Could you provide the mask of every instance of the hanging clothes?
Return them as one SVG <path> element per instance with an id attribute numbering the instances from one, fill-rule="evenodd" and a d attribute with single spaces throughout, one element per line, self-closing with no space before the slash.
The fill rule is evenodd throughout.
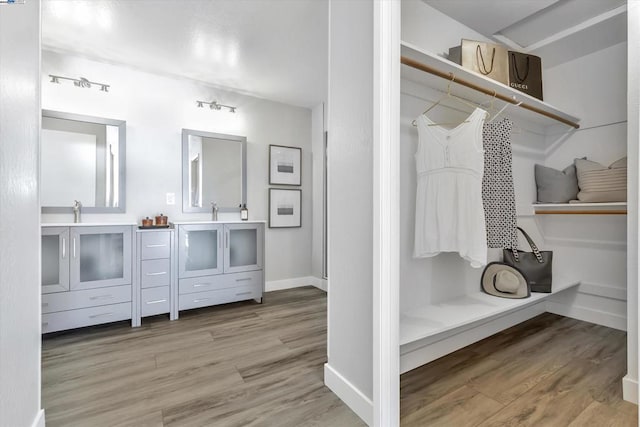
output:
<path id="1" fill-rule="evenodd" d="M 483 127 L 484 167 L 484 173 L 482 183 L 482 196 L 485 214 L 488 248 L 517 248 L 518 243 L 517 234 L 517 221 L 515 197 L 512 168 L 512 154 L 510 137 L 513 124 L 509 119 L 505 118 L 500 121 L 491 123 L 485 123 Z"/>
<path id="2" fill-rule="evenodd" d="M 414 257 L 431 257 L 443 252 L 457 252 L 475 268 L 479 268 L 487 264 L 487 249 L 485 216 L 482 200 L 482 180 L 484 165 L 482 141 L 482 131 L 486 112 L 477 107 L 464 122 L 450 130 L 436 125 L 423 114 L 417 120 L 419 139 L 416 156 L 417 184 Z"/>

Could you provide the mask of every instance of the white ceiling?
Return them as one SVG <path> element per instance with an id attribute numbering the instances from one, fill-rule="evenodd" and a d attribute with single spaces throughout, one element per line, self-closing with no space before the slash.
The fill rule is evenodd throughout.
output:
<path id="1" fill-rule="evenodd" d="M 148 71 L 190 78 L 228 89 L 290 104 L 311 107 L 327 100 L 328 0 L 42 0 L 42 40 L 44 49 L 67 52 L 112 63 L 123 64 Z M 619 10 L 624 9 L 625 0 L 424 0 L 428 4 L 484 35 L 514 48 L 541 56 L 546 68 L 626 40 L 626 15 Z"/>
<path id="2" fill-rule="evenodd" d="M 174 1 L 160 0 L 42 0 L 42 43 L 44 49 L 67 52 L 111 63 L 124 64 L 148 71 L 190 78 L 240 92 L 304 107 L 312 107 L 326 100 L 327 82 L 328 4 L 326 0 L 179 0 Z"/>
<path id="3" fill-rule="evenodd" d="M 422 0 L 426 3 L 488 38 L 502 43 L 513 49 L 531 53 L 542 57 L 545 67 L 551 67 L 626 40 L 626 0 L 439 0 Z"/>

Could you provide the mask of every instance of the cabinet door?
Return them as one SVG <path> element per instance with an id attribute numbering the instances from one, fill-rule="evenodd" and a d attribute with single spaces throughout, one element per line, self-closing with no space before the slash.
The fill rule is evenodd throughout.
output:
<path id="1" fill-rule="evenodd" d="M 71 233 L 70 252 L 71 256 L 70 275 L 71 275 L 70 284 L 71 289 L 84 289 L 127 284 L 131 284 L 131 274 L 132 230 L 131 226 L 109 226 L 95 227 L 89 226 L 87 227 L 71 227 Z"/>
<path id="2" fill-rule="evenodd" d="M 200 224 L 196 225 L 180 225 L 178 230 L 179 238 L 178 261 L 178 266 L 179 278 L 197 277 L 201 276 L 219 274 L 223 272 L 222 226 L 218 224 Z"/>
<path id="3" fill-rule="evenodd" d="M 60 292 L 69 290 L 69 229 L 66 227 L 43 227 L 41 234 L 41 290 L 43 294 L 49 293 Z"/>
<path id="4" fill-rule="evenodd" d="M 225 227 L 225 244 L 224 273 L 233 273 L 246 271 L 259 270 L 263 268 L 263 224 L 227 224 Z"/>

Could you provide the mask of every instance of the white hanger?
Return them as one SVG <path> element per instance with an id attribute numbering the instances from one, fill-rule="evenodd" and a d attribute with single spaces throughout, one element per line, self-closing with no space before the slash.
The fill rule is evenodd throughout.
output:
<path id="1" fill-rule="evenodd" d="M 448 84 L 447 88 L 447 92 L 441 98 L 436 101 L 420 115 L 424 115 L 440 104 L 440 103 L 446 99 L 450 99 L 458 102 L 475 109 L 477 108 L 481 108 L 481 106 L 465 99 L 452 94 L 451 91 L 451 84 L 455 82 L 455 75 L 451 74 L 451 79 Z M 463 122 L 453 123 L 430 123 L 429 126 L 454 125 L 458 125 L 469 121 L 465 119 Z M 411 122 L 414 127 L 418 125 L 415 119 Z"/>

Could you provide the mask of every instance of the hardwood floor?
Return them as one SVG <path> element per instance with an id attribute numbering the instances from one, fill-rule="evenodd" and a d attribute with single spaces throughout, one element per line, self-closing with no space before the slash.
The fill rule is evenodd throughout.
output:
<path id="1" fill-rule="evenodd" d="M 47 426 L 302 426 L 364 426 L 359 418 L 323 385 L 323 365 L 326 361 L 326 294 L 314 288 L 300 288 L 268 293 L 263 305 L 247 302 L 181 312 L 179 321 L 169 322 L 165 316 L 144 319 L 142 328 L 132 328 L 125 322 L 73 331 L 46 337 L 43 342 L 43 404 L 45 408 Z"/>
<path id="2" fill-rule="evenodd" d="M 43 401 L 48 426 L 326 426 L 337 427 L 364 426 L 361 420 L 323 385 L 323 364 L 326 360 L 326 294 L 314 288 L 300 288 L 268 293 L 263 305 L 247 302 L 182 312 L 178 321 L 170 322 L 163 316 L 144 319 L 142 328 L 132 328 L 125 322 L 72 331 L 43 339 Z M 626 368 L 626 335 L 622 332 L 550 314 L 545 314 L 401 376 L 401 425 L 461 427 L 474 426 L 637 426 L 637 407 L 621 400 L 621 380 Z"/>
<path id="3" fill-rule="evenodd" d="M 619 331 L 547 313 L 400 376 L 401 378 L 401 425 L 406 426 L 479 426 L 484 427 L 507 426 L 555 426 L 559 427 L 598 426 L 638 426 L 637 406 L 622 400 L 621 378 L 626 374 L 626 333 Z"/>

